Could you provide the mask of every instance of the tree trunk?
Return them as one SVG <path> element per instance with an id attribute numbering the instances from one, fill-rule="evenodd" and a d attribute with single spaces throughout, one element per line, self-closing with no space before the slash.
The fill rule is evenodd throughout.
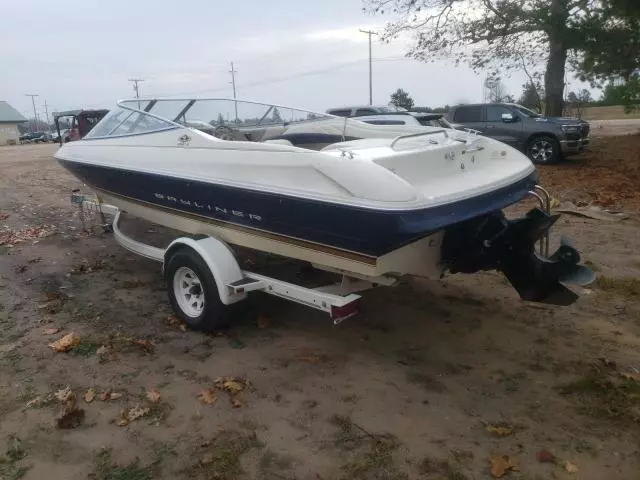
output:
<path id="1" fill-rule="evenodd" d="M 567 46 L 564 40 L 566 32 L 566 23 L 568 16 L 566 5 L 566 0 L 552 0 L 550 10 L 552 17 L 549 27 L 548 35 L 549 37 L 549 53 L 545 75 L 545 87 L 546 97 L 545 114 L 548 116 L 562 116 L 563 110 L 564 79 L 567 56 Z"/>

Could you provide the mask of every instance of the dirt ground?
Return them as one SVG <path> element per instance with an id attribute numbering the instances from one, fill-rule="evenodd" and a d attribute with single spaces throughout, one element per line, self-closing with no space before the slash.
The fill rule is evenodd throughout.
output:
<path id="1" fill-rule="evenodd" d="M 636 174 L 639 163 L 640 137 L 597 139 L 591 152 L 560 165 L 541 168 L 541 175 L 556 197 L 591 202 L 609 198 L 631 217 L 620 221 L 600 221 L 565 215 L 555 227 L 553 244 L 560 234 L 568 234 L 599 277 L 570 308 L 523 303 L 498 273 L 448 277 L 439 282 L 409 281 L 395 288 L 381 288 L 364 293 L 362 313 L 335 327 L 322 313 L 257 293 L 248 301 L 230 330 L 211 336 L 187 330 L 171 316 L 158 264 L 129 254 L 98 228 L 88 235 L 68 197 L 73 188 L 85 188 L 52 161 L 53 145 L 0 147 L 0 479 L 92 479 L 96 480 L 199 479 L 431 479 L 462 480 L 493 478 L 533 479 L 640 480 L 640 243 L 636 177 L 627 179 L 631 186 L 618 188 L 625 174 Z M 167 233 L 156 227 L 135 223 L 136 231 L 149 242 L 161 244 Z M 55 352 L 49 344 L 73 332 L 68 352 Z"/>

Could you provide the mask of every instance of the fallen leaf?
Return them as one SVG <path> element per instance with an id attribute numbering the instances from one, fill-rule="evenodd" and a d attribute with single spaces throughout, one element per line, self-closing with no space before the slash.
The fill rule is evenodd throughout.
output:
<path id="1" fill-rule="evenodd" d="M 212 389 L 206 389 L 204 390 L 203 390 L 199 393 L 198 398 L 202 403 L 207 404 L 213 404 L 217 399 Z"/>
<path id="2" fill-rule="evenodd" d="M 133 421 L 146 415 L 150 410 L 149 408 L 144 408 L 139 405 L 136 405 L 128 410 L 127 417 L 129 421 Z"/>
<path id="3" fill-rule="evenodd" d="M 4 213 L 0 213 L 0 220 L 7 220 L 5 219 L 9 218 L 10 214 Z"/>
<path id="4" fill-rule="evenodd" d="M 215 459 L 213 454 L 208 454 L 201 458 L 199 461 L 201 465 L 206 465 L 211 464 L 214 460 Z"/>
<path id="5" fill-rule="evenodd" d="M 508 471 L 519 471 L 519 465 L 517 461 L 513 459 L 506 455 L 502 455 L 498 456 L 490 457 L 491 467 L 491 475 L 496 478 L 500 478 L 504 476 Z"/>
<path id="6" fill-rule="evenodd" d="M 122 393 L 111 392 L 108 397 L 109 400 L 116 400 L 122 397 Z"/>
<path id="7" fill-rule="evenodd" d="M 46 335 L 52 335 L 56 334 L 61 330 L 58 328 L 52 327 L 54 328 L 48 328 L 43 331 L 43 334 Z"/>
<path id="8" fill-rule="evenodd" d="M 220 377 L 215 380 L 214 384 L 217 388 L 226 392 L 231 395 L 235 395 L 243 391 L 248 387 L 249 383 L 247 380 L 239 377 Z"/>
<path id="9" fill-rule="evenodd" d="M 81 341 L 79 336 L 78 336 L 72 332 L 64 336 L 58 340 L 49 345 L 54 351 L 59 352 L 65 352 L 73 347 L 78 345 Z"/>
<path id="10" fill-rule="evenodd" d="M 154 404 L 158 403 L 161 397 L 160 393 L 154 388 L 151 389 L 146 392 L 146 397 L 148 401 Z"/>
<path id="11" fill-rule="evenodd" d="M 141 346 L 142 348 L 148 352 L 152 352 L 155 348 L 153 343 L 149 340 L 143 339 L 133 339 L 132 342 L 133 344 Z"/>
<path id="12" fill-rule="evenodd" d="M 85 402 L 90 403 L 95 399 L 96 395 L 96 393 L 94 389 L 90 387 L 84 395 L 84 398 Z"/>
<path id="13" fill-rule="evenodd" d="M 62 403 L 65 403 L 71 400 L 74 395 L 70 387 L 68 386 L 63 389 L 58 390 L 54 395 L 57 400 Z"/>
<path id="14" fill-rule="evenodd" d="M 236 397 L 230 397 L 230 401 L 233 408 L 239 408 L 245 405 L 244 404 L 244 403 Z"/>
<path id="15" fill-rule="evenodd" d="M 571 462 L 565 459 L 564 468 L 568 473 L 577 473 L 578 471 L 578 467 L 574 464 Z"/>
<path id="16" fill-rule="evenodd" d="M 258 318 L 258 326 L 260 329 L 264 329 L 268 328 L 271 322 L 269 317 L 262 315 L 261 314 Z"/>
<path id="17" fill-rule="evenodd" d="M 23 273 L 27 270 L 27 266 L 25 265 L 17 265 L 15 268 L 15 272 L 18 274 Z"/>
<path id="18" fill-rule="evenodd" d="M 298 356 L 297 359 L 302 362 L 312 364 L 316 364 L 320 363 L 325 362 L 327 361 L 327 357 L 324 355 L 310 353 L 312 354 L 306 354 Z"/>
<path id="19" fill-rule="evenodd" d="M 556 463 L 556 457 L 550 452 L 546 450 L 540 450 L 536 455 L 537 460 L 541 463 Z"/>
<path id="20" fill-rule="evenodd" d="M 632 380 L 640 383 L 640 372 L 625 372 L 620 374 L 622 377 L 628 380 Z"/>
<path id="21" fill-rule="evenodd" d="M 108 354 L 109 350 L 107 346 L 102 345 L 96 350 L 96 354 L 99 356 L 103 356 L 107 354 Z"/>
<path id="22" fill-rule="evenodd" d="M 242 392 L 245 388 L 243 384 L 237 381 L 233 380 L 229 380 L 222 383 L 222 389 L 233 395 Z"/>
<path id="23" fill-rule="evenodd" d="M 43 401 L 42 397 L 40 396 L 38 396 L 34 398 L 26 403 L 25 406 L 27 408 L 32 408 L 32 407 L 40 405 Z"/>
<path id="24" fill-rule="evenodd" d="M 183 323 L 182 322 L 179 326 L 179 328 L 182 332 L 186 332 L 187 330 L 187 325 Z"/>
<path id="25" fill-rule="evenodd" d="M 102 392 L 99 397 L 101 401 L 105 401 L 109 400 L 110 396 L 110 391 L 108 390 L 103 392 Z"/>
<path id="26" fill-rule="evenodd" d="M 57 428 L 62 429 L 68 429 L 75 428 L 81 425 L 84 420 L 85 416 L 84 410 L 79 408 L 74 405 L 64 409 L 63 413 L 56 420 L 56 424 Z"/>
<path id="27" fill-rule="evenodd" d="M 511 427 L 505 427 L 499 426 L 487 425 L 486 428 L 487 432 L 500 437 L 508 436 L 512 434 L 513 432 L 513 428 Z"/>
<path id="28" fill-rule="evenodd" d="M 120 418 L 116 421 L 116 425 L 121 426 L 125 426 L 134 421 L 144 416 L 149 413 L 150 409 L 148 408 L 143 408 L 139 405 L 129 408 L 125 408 L 120 411 Z"/>

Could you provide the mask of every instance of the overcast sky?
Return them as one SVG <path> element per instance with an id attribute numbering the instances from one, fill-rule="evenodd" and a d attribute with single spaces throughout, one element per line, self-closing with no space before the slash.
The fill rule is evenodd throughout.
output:
<path id="1" fill-rule="evenodd" d="M 129 77 L 145 78 L 140 87 L 142 96 L 194 94 L 217 97 L 232 97 L 228 62 L 235 62 L 238 97 L 323 111 L 329 107 L 350 104 L 368 103 L 368 57 L 367 36 L 359 32 L 359 28 L 382 29 L 386 18 L 363 14 L 361 0 L 235 0 L 172 0 L 1 0 L 0 35 L 0 100 L 6 100 L 25 115 L 33 117 L 31 100 L 23 94 L 40 94 L 35 104 L 40 115 L 45 98 L 51 111 L 83 107 L 112 107 L 115 100 L 134 96 Z M 408 39 L 401 39 L 388 44 L 373 41 L 374 103 L 387 104 L 391 93 L 399 87 L 408 90 L 418 105 L 436 106 L 464 101 L 481 101 L 483 76 L 446 62 L 422 63 L 404 58 Z M 524 77 L 504 78 L 509 93 L 519 96 Z"/>

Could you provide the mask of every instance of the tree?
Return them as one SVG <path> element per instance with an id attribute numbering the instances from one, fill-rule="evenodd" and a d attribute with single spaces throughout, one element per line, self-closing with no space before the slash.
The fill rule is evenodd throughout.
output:
<path id="1" fill-rule="evenodd" d="M 575 115 L 581 118 L 584 112 L 584 108 L 589 105 L 592 101 L 591 93 L 587 89 L 583 89 L 577 93 L 571 91 L 567 96 L 567 100 L 566 104 L 568 112 L 566 113 Z"/>
<path id="2" fill-rule="evenodd" d="M 546 115 L 562 115 L 563 106 L 564 80 L 568 56 L 592 58 L 590 62 L 579 63 L 583 69 L 593 68 L 597 62 L 594 53 L 587 57 L 588 38 L 594 39 L 594 46 L 591 50 L 596 51 L 595 40 L 599 33 L 608 28 L 613 31 L 608 40 L 615 50 L 622 38 L 629 38 L 628 26 L 623 29 L 624 33 L 615 32 L 616 19 L 638 9 L 637 0 L 364 0 L 367 10 L 382 14 L 389 9 L 400 18 L 386 25 L 385 38 L 390 39 L 407 30 L 416 33 L 416 41 L 407 55 L 425 61 L 452 56 L 456 62 L 464 61 L 477 70 L 491 69 L 493 73 L 527 66 L 534 69 L 541 57 L 546 60 L 544 83 Z M 603 65 L 604 71 L 610 71 L 610 65 Z"/>
<path id="3" fill-rule="evenodd" d="M 583 80 L 608 80 L 614 77 L 619 77 L 627 81 L 632 79 L 640 67 L 640 3 L 636 0 L 606 0 L 605 5 L 601 8 L 593 12 L 583 30 L 584 36 L 584 43 L 581 55 L 574 60 L 574 64 L 583 74 Z"/>
<path id="4" fill-rule="evenodd" d="M 588 81 L 595 87 L 601 87 L 606 84 L 602 101 L 607 105 L 624 105 L 626 112 L 640 108 L 640 3 L 636 0 L 607 0 L 605 7 L 594 13 L 588 26 L 585 30 L 585 44 L 582 54 L 574 60 L 574 66 L 582 72 L 581 79 Z"/>
<path id="5" fill-rule="evenodd" d="M 484 83 L 485 95 L 485 99 L 490 103 L 497 103 L 512 102 L 513 98 L 508 93 L 507 95 L 506 89 L 500 78 L 494 77 L 487 77 Z"/>
<path id="6" fill-rule="evenodd" d="M 216 124 L 219 125 L 224 125 L 225 123 L 224 117 L 223 117 L 222 113 L 219 113 L 217 119 Z"/>
<path id="7" fill-rule="evenodd" d="M 393 106 L 404 108 L 408 110 L 412 109 L 414 105 L 414 101 L 408 93 L 399 87 L 391 96 L 390 104 L 395 105 Z"/>
<path id="8" fill-rule="evenodd" d="M 536 111 L 541 112 L 542 110 L 542 88 L 539 82 L 529 82 L 523 85 L 523 91 L 518 101 L 519 104 Z"/>

